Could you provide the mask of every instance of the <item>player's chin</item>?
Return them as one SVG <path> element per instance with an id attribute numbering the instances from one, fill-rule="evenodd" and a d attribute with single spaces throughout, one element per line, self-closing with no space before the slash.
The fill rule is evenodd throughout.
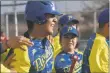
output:
<path id="1" fill-rule="evenodd" d="M 68 48 L 76 48 L 72 45 L 68 45 Z"/>
<path id="2" fill-rule="evenodd" d="M 53 28 L 51 28 L 50 30 L 49 28 L 49 33 L 52 34 L 53 34 L 54 30 L 53 32 Z"/>
<path id="3" fill-rule="evenodd" d="M 53 34 L 53 30 L 47 32 L 49 33 L 47 34 L 52 35 Z"/>

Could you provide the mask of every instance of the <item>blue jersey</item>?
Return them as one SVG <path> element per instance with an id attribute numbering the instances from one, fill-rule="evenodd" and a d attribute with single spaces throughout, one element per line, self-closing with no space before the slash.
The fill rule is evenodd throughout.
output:
<path id="1" fill-rule="evenodd" d="M 52 72 L 53 58 L 53 53 L 52 46 L 48 40 L 47 39 L 45 43 L 44 41 L 44 46 L 41 44 L 43 44 L 41 40 L 34 40 L 31 42 L 34 42 L 34 46 L 28 48 L 28 52 L 31 64 L 30 72 L 33 73 L 51 73 Z"/>
<path id="2" fill-rule="evenodd" d="M 71 60 L 72 56 L 77 56 L 78 57 L 78 61 L 76 61 L 75 66 L 73 70 L 73 72 L 77 73 L 81 73 L 82 57 L 82 54 L 80 54 L 77 52 L 73 53 L 75 54 L 70 54 L 63 51 L 59 53 L 56 57 L 54 65 L 56 72 L 57 73 L 68 73 L 70 70 L 70 68 L 72 64 L 72 58 Z"/>
<path id="3" fill-rule="evenodd" d="M 15 61 L 13 61 L 12 64 L 14 68 L 17 72 L 24 73 L 22 72 L 27 73 L 27 72 L 32 73 L 50 73 L 52 72 L 53 60 L 53 47 L 47 38 L 43 39 L 35 39 L 31 40 L 34 44 L 33 46 L 27 47 L 27 50 L 25 51 L 20 51 L 20 49 L 12 49 L 10 50 L 8 55 L 6 59 L 13 53 L 14 53 L 16 54 L 14 58 L 17 60 Z"/>
<path id="4" fill-rule="evenodd" d="M 82 70 L 83 73 L 90 73 L 89 60 L 88 59 L 90 55 L 91 49 L 94 42 L 94 40 L 96 36 L 95 32 L 94 35 L 93 33 L 88 41 L 87 46 L 88 47 L 86 47 L 83 55 L 83 59 Z"/>

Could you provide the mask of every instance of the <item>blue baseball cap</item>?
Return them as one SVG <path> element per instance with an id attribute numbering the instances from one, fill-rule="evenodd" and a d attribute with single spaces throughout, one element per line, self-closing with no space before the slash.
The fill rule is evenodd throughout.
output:
<path id="1" fill-rule="evenodd" d="M 60 24 L 68 24 L 69 22 L 74 21 L 77 25 L 79 22 L 73 15 L 69 14 L 65 15 L 64 14 L 61 18 L 60 16 L 59 23 Z"/>
<path id="2" fill-rule="evenodd" d="M 62 36 L 66 35 L 66 34 L 70 33 L 74 35 L 78 36 L 78 31 L 73 27 L 68 26 L 64 26 L 61 31 L 60 34 Z"/>
<path id="3" fill-rule="evenodd" d="M 100 24 L 104 24 L 109 22 L 109 8 L 104 9 L 99 15 L 98 20 L 99 25 Z"/>

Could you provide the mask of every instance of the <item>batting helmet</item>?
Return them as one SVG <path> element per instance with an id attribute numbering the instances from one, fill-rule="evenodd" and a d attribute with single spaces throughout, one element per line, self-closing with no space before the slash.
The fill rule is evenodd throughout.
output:
<path id="1" fill-rule="evenodd" d="M 54 4 L 50 1 L 28 1 L 26 6 L 25 13 L 25 19 L 30 21 L 35 22 L 39 24 L 43 24 L 46 20 L 45 14 L 47 13 L 57 15 L 62 15 L 60 13 L 55 10 L 55 8 Z"/>
<path id="2" fill-rule="evenodd" d="M 109 22 L 109 8 L 105 8 L 99 15 L 98 20 L 99 24 L 104 24 Z"/>

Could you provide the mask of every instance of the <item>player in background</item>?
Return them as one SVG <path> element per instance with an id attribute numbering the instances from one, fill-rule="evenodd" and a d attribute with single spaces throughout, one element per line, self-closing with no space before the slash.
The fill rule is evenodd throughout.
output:
<path id="1" fill-rule="evenodd" d="M 109 63 L 108 58 L 109 60 L 108 55 L 108 51 L 110 48 L 108 43 L 106 42 L 110 39 L 106 39 L 109 37 L 109 8 L 104 9 L 99 15 L 98 18 L 99 27 L 99 31 L 91 35 L 89 40 L 88 41 L 87 46 L 84 52 L 83 59 L 82 72 L 85 73 L 107 73 L 109 72 L 108 65 Z"/>
<path id="2" fill-rule="evenodd" d="M 54 44 L 53 42 L 54 50 L 54 59 L 56 57 L 58 53 L 62 51 L 61 46 L 59 40 L 59 38 L 60 34 L 59 34 L 61 29 L 65 26 L 71 26 L 78 30 L 79 33 L 79 21 L 71 14 L 67 14 L 62 16 L 61 16 L 58 22 L 58 31 L 56 35 L 56 36 L 53 37 L 53 40 Z M 78 45 L 78 44 L 77 43 L 77 45 Z"/>
<path id="3" fill-rule="evenodd" d="M 78 36 L 78 31 L 73 27 L 69 26 L 65 26 L 61 29 L 60 36 L 60 41 L 62 49 L 62 51 L 56 56 L 54 65 L 56 73 L 74 73 L 72 72 L 77 73 L 81 73 L 82 61 L 82 59 L 83 55 L 79 53 L 75 50 L 77 48 L 78 38 L 79 34 Z"/>
<path id="4" fill-rule="evenodd" d="M 1 31 L 0 34 L 0 43 L 7 40 L 7 38 L 4 32 Z"/>
<path id="5" fill-rule="evenodd" d="M 53 29 L 54 25 L 58 22 L 57 21 L 56 15 L 60 15 L 60 13 L 55 10 L 55 7 L 53 3 L 49 1 L 29 1 L 26 6 L 25 14 L 26 22 L 27 20 L 28 31 L 23 35 L 26 37 L 30 39 L 34 44 L 34 45 L 29 47 L 25 46 L 22 47 L 27 48 L 29 49 L 25 51 L 18 50 L 20 49 L 16 50 L 18 49 L 12 50 L 11 50 L 9 54 L 10 56 L 11 52 L 14 52 L 16 54 L 14 58 L 16 59 L 16 62 L 12 62 L 11 64 L 16 71 L 18 72 L 22 72 L 37 73 L 51 73 L 52 69 L 53 57 L 53 48 L 50 42 L 47 38 L 48 35 L 52 35 L 53 31 Z"/>

